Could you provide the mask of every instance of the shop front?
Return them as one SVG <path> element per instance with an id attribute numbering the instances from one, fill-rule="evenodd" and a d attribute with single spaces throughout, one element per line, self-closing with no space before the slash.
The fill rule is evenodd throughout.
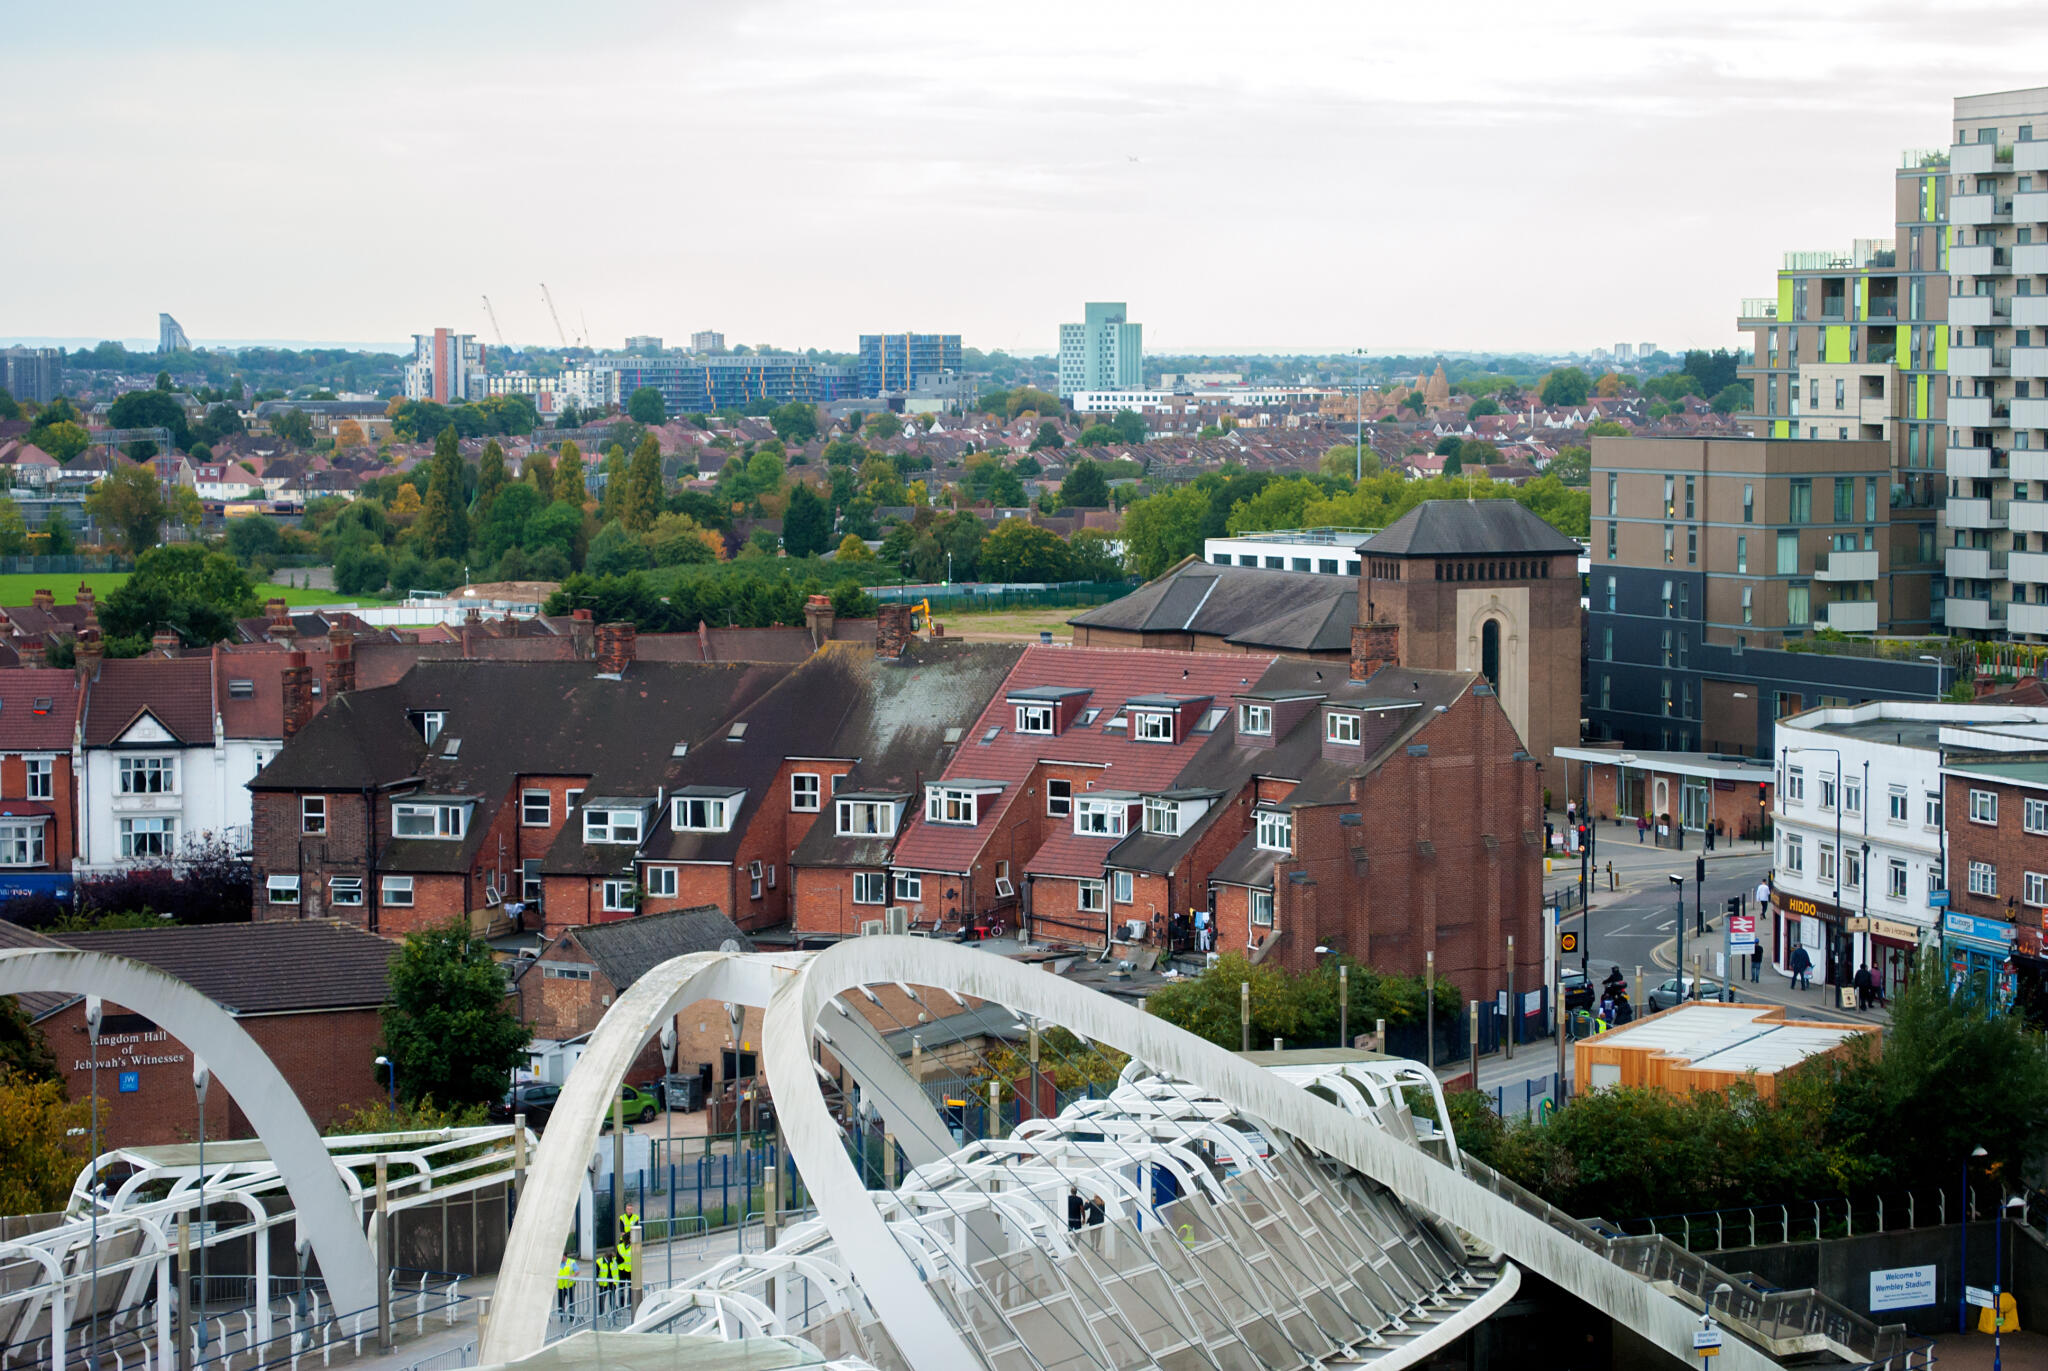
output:
<path id="1" fill-rule="evenodd" d="M 1869 966 L 1881 996 L 1888 1001 L 1902 989 L 1911 975 L 1914 961 L 1924 935 L 1931 935 L 1933 931 L 1913 923 L 1876 917 L 1857 916 L 1846 919 L 1844 927 L 1852 942 L 1850 953 L 1856 966 Z"/>
<path id="2" fill-rule="evenodd" d="M 1846 925 L 1856 915 L 1828 902 L 1790 894 L 1773 888 L 1772 901 L 1776 914 L 1774 940 L 1775 965 L 1788 971 L 1794 947 L 1804 947 L 1811 962 L 1811 979 L 1817 984 L 1849 985 L 1853 979 L 1855 942 Z"/>
<path id="3" fill-rule="evenodd" d="M 1943 919 L 1943 945 L 1951 996 L 1962 995 L 1978 1001 L 1988 997 L 1992 1007 L 2002 1012 L 2011 1007 L 2018 990 L 2015 952 L 2019 931 L 2013 923 L 1948 910 Z"/>

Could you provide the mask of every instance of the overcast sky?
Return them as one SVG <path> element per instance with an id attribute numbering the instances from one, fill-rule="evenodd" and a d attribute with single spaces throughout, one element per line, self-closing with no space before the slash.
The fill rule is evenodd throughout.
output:
<path id="1" fill-rule="evenodd" d="M 1047 352 L 1085 299 L 1127 300 L 1152 353 L 1179 348 L 1575 349 L 1648 339 L 1669 348 L 1731 344 L 1739 297 L 1771 294 L 1780 252 L 1891 235 L 1890 176 L 1901 148 L 1947 144 L 1952 96 L 2048 83 L 2048 3 L 1868 4 L 1724 0 L 1696 19 L 1653 5 L 1279 0 L 1269 4 L 758 0 L 627 3 L 93 3 L 16 7 L 8 20 L 9 92 L 0 105 L 0 179 L 11 188 L 0 336 L 154 338 L 156 311 L 172 311 L 197 341 L 262 338 L 392 341 L 443 324 L 495 341 L 480 301 L 488 293 L 510 342 L 555 342 L 537 283 L 547 281 L 570 335 L 617 347 L 625 335 L 721 328 L 732 342 L 852 349 L 860 331 L 959 331 L 973 347 Z"/>

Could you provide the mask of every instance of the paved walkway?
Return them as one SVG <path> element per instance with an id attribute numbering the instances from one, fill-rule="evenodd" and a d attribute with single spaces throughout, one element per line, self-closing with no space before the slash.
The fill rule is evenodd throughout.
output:
<path id="1" fill-rule="evenodd" d="M 1960 1335 L 1952 1333 L 1936 1338 L 1934 1348 L 1936 1363 L 1943 1371 L 1990 1371 L 1993 1365 L 1994 1340 L 1990 1335 L 1978 1334 Z M 2002 1364 L 2011 1371 L 2044 1371 L 2048 1366 L 2048 1336 L 2032 1330 L 2003 1334 L 2001 1341 Z"/>

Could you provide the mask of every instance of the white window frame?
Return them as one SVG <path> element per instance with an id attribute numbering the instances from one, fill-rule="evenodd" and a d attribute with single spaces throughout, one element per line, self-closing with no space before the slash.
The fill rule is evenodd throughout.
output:
<path id="1" fill-rule="evenodd" d="M 1132 872 L 1120 870 L 1110 873 L 1111 892 L 1110 897 L 1113 904 L 1130 904 L 1134 902 L 1134 878 Z"/>
<path id="2" fill-rule="evenodd" d="M 2048 873 L 2028 871 L 2023 874 L 2023 890 L 2021 900 L 2022 904 L 2034 908 L 2048 908 Z"/>
<path id="3" fill-rule="evenodd" d="M 1148 796 L 1144 801 L 1143 814 L 1143 831 L 1150 834 L 1172 837 L 1180 836 L 1182 829 L 1180 804 L 1176 801 Z"/>
<path id="4" fill-rule="evenodd" d="M 635 899 L 636 883 L 632 878 L 616 877 L 603 879 L 601 893 L 601 910 L 610 913 L 630 913 L 636 911 L 637 903 Z"/>
<path id="5" fill-rule="evenodd" d="M 2029 797 L 2024 799 L 2023 810 L 2023 827 L 2026 832 L 2036 834 L 2048 834 L 2048 799 L 2040 799 Z"/>
<path id="6" fill-rule="evenodd" d="M 1863 854 L 1859 847 L 1845 845 L 1842 856 L 1843 863 L 1844 889 L 1852 891 L 1862 890 L 1864 859 Z"/>
<path id="7" fill-rule="evenodd" d="M 132 859 L 168 858 L 176 853 L 177 827 L 175 817 L 157 815 L 120 818 L 118 825 L 121 857 Z"/>
<path id="8" fill-rule="evenodd" d="M 301 835 L 325 835 L 328 829 L 327 797 L 323 795 L 301 795 Z"/>
<path id="9" fill-rule="evenodd" d="M 978 823 L 980 792 L 934 784 L 927 787 L 925 819 L 929 823 L 971 827 Z"/>
<path id="10" fill-rule="evenodd" d="M 1996 826 L 1998 806 L 1996 792 L 1972 788 L 1969 792 L 1969 822 Z"/>
<path id="11" fill-rule="evenodd" d="M 337 907 L 358 907 L 364 904 L 364 877 L 330 877 L 329 886 L 329 905 Z"/>
<path id="12" fill-rule="evenodd" d="M 1333 711 L 1325 714 L 1325 741 L 1341 745 L 1358 745 L 1362 737 L 1362 716 L 1353 712 Z"/>
<path id="13" fill-rule="evenodd" d="M 298 905 L 301 901 L 301 876 L 295 875 L 270 874 L 266 880 L 266 902 L 275 905 Z"/>
<path id="14" fill-rule="evenodd" d="M 1969 894 L 1994 898 L 1997 894 L 1997 878 L 1996 867 L 1990 863 L 1971 861 L 1968 865 L 1967 881 Z"/>
<path id="15" fill-rule="evenodd" d="M 855 871 L 853 875 L 853 903 L 859 905 L 886 905 L 888 901 L 888 876 L 882 872 L 865 872 Z"/>
<path id="16" fill-rule="evenodd" d="M 1821 842 L 1816 844 L 1817 853 L 1816 879 L 1822 884 L 1831 886 L 1835 883 L 1837 872 L 1836 849 L 1832 843 Z"/>
<path id="17" fill-rule="evenodd" d="M 1046 783 L 1046 814 L 1051 817 L 1070 817 L 1072 810 L 1073 784 L 1071 780 L 1062 778 L 1049 778 Z"/>
<path id="18" fill-rule="evenodd" d="M 466 830 L 467 808 L 458 804 L 397 802 L 392 806 L 392 833 L 395 838 L 405 838 L 444 841 L 457 841 L 463 838 Z M 416 822 L 424 820 L 432 826 L 431 832 L 405 832 L 400 828 L 401 817 Z"/>
<path id="19" fill-rule="evenodd" d="M 1863 806 L 1862 785 L 1860 780 L 1844 777 L 1842 792 L 1843 813 L 1850 815 L 1861 815 Z"/>
<path id="20" fill-rule="evenodd" d="M 1274 892 L 1268 889 L 1253 888 L 1249 893 L 1249 919 L 1252 927 L 1269 928 L 1274 926 Z"/>
<path id="21" fill-rule="evenodd" d="M 1889 858 L 1888 863 L 1888 877 L 1887 898 L 1902 900 L 1907 898 L 1909 890 L 1909 874 L 1907 862 L 1901 858 Z"/>
<path id="22" fill-rule="evenodd" d="M 1175 741 L 1177 716 L 1175 711 L 1141 709 L 1132 711 L 1132 740 L 1137 741 L 1171 743 Z"/>
<path id="23" fill-rule="evenodd" d="M 673 898 L 678 892 L 678 869 L 671 866 L 650 866 L 644 869 L 644 883 L 646 894 L 651 897 Z"/>
<path id="24" fill-rule="evenodd" d="M 33 800 L 48 800 L 54 798 L 54 757 L 26 757 L 25 761 L 26 775 L 26 798 Z"/>
<path id="25" fill-rule="evenodd" d="M 583 835 L 585 843 L 630 843 L 636 845 L 643 839 L 643 813 L 637 809 L 587 809 L 583 810 Z"/>
<path id="26" fill-rule="evenodd" d="M 1828 774 L 1821 774 L 1817 779 L 1819 798 L 1817 807 L 1824 811 L 1832 811 L 1836 805 L 1836 789 L 1835 778 Z"/>
<path id="27" fill-rule="evenodd" d="M 1805 800 L 1805 779 L 1803 768 L 1791 765 L 1787 770 L 1782 799 L 1784 803 L 1804 805 Z"/>
<path id="28" fill-rule="evenodd" d="M 435 742 L 446 725 L 446 711 L 423 711 L 418 715 L 420 730 L 425 742 L 430 746 Z"/>
<path id="29" fill-rule="evenodd" d="M 547 827 L 552 825 L 552 792 L 544 788 L 526 788 L 521 791 L 521 826 L 526 827 Z M 539 817 L 535 817 L 537 803 Z"/>
<path id="30" fill-rule="evenodd" d="M 1028 703 L 1015 705 L 1015 731 L 1020 734 L 1051 735 L 1055 732 L 1056 708 L 1050 704 Z"/>
<path id="31" fill-rule="evenodd" d="M 0 823 L 0 867 L 38 867 L 46 864 L 46 823 L 37 820 Z"/>
<path id="32" fill-rule="evenodd" d="M 1077 909 L 1081 912 L 1106 913 L 1108 910 L 1106 881 L 1101 880 L 1082 879 L 1077 881 Z"/>
<path id="33" fill-rule="evenodd" d="M 726 832 L 730 830 L 732 815 L 736 811 L 739 797 L 678 797 L 672 800 L 671 827 L 678 831 L 689 832 Z"/>
<path id="34" fill-rule="evenodd" d="M 119 793 L 125 795 L 174 795 L 179 793 L 178 760 L 176 756 L 151 755 L 147 756 L 124 756 L 119 759 Z"/>
<path id="35" fill-rule="evenodd" d="M 1943 798 L 1939 792 L 1925 792 L 1924 825 L 1930 831 L 1940 829 L 1943 825 Z"/>
<path id="36" fill-rule="evenodd" d="M 1889 787 L 1888 798 L 1888 822 L 1903 825 L 1909 822 L 1909 797 L 1906 788 L 1902 786 Z"/>
<path id="37" fill-rule="evenodd" d="M 792 772 L 790 779 L 790 807 L 793 812 L 820 812 L 822 803 L 822 784 L 821 773 L 807 772 Z"/>
<path id="38" fill-rule="evenodd" d="M 890 801 L 836 800 L 835 831 L 838 836 L 892 836 L 897 824 L 897 806 Z M 862 816 L 875 826 L 869 827 L 857 825 L 854 820 Z"/>
<path id="39" fill-rule="evenodd" d="M 1271 705 L 1242 703 L 1238 706 L 1238 732 L 1250 736 L 1270 736 L 1273 728 L 1273 713 Z"/>
<path id="40" fill-rule="evenodd" d="M 1785 839 L 1785 845 L 1781 865 L 1786 872 L 1793 875 L 1803 875 L 1805 871 L 1803 838 L 1795 834 L 1788 834 Z"/>
<path id="41" fill-rule="evenodd" d="M 920 873 L 895 872 L 893 876 L 894 897 L 898 903 L 922 903 L 922 877 Z"/>
<path id="42" fill-rule="evenodd" d="M 391 907 L 413 907 L 415 897 L 415 878 L 411 876 L 386 875 L 381 879 L 381 904 Z"/>
<path id="43" fill-rule="evenodd" d="M 1255 812 L 1255 845 L 1260 850 L 1292 854 L 1293 817 L 1291 812 L 1277 809 L 1263 808 Z"/>
<path id="44" fill-rule="evenodd" d="M 1102 836 L 1123 837 L 1126 832 L 1128 817 L 1127 801 L 1095 799 L 1083 797 L 1074 809 L 1074 831 L 1077 836 L 1098 837 Z"/>

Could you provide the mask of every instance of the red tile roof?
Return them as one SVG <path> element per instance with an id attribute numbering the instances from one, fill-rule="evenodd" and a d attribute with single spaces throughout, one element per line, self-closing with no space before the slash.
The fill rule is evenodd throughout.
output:
<path id="1" fill-rule="evenodd" d="M 76 674 L 70 670 L 39 668 L 21 668 L 0 672 L 0 752 L 67 750 L 72 746 L 78 708 L 79 690 Z"/>
<path id="2" fill-rule="evenodd" d="M 188 746 L 211 745 L 213 738 L 213 664 L 210 655 L 181 658 L 147 657 L 103 660 L 87 688 L 85 738 L 86 746 L 107 746 L 115 742 L 145 710 Z"/>
<path id="3" fill-rule="evenodd" d="M 922 797 L 912 803 L 917 816 L 899 843 L 893 864 L 906 869 L 951 872 L 967 871 L 990 838 L 1002 828 L 1004 813 L 1021 793 L 1022 783 L 1040 760 L 1100 766 L 1093 788 L 1154 792 L 1168 787 L 1209 736 L 1187 729 L 1171 744 L 1133 741 L 1128 728 L 1105 732 L 1103 727 L 1131 698 L 1148 695 L 1209 696 L 1217 706 L 1229 704 L 1229 696 L 1256 683 L 1274 659 L 1269 655 L 1215 655 L 1165 651 L 1069 648 L 1035 645 L 1029 648 L 962 742 L 944 776 L 1006 782 L 1001 798 L 984 804 L 976 827 L 927 824 L 922 817 Z M 1060 736 L 1021 735 L 1014 732 L 1014 708 L 1005 697 L 1012 691 L 1035 686 L 1081 687 L 1091 690 L 1084 709 L 1102 711 L 1092 726 L 1072 725 Z M 1000 731 L 991 742 L 982 741 L 992 727 Z"/>

